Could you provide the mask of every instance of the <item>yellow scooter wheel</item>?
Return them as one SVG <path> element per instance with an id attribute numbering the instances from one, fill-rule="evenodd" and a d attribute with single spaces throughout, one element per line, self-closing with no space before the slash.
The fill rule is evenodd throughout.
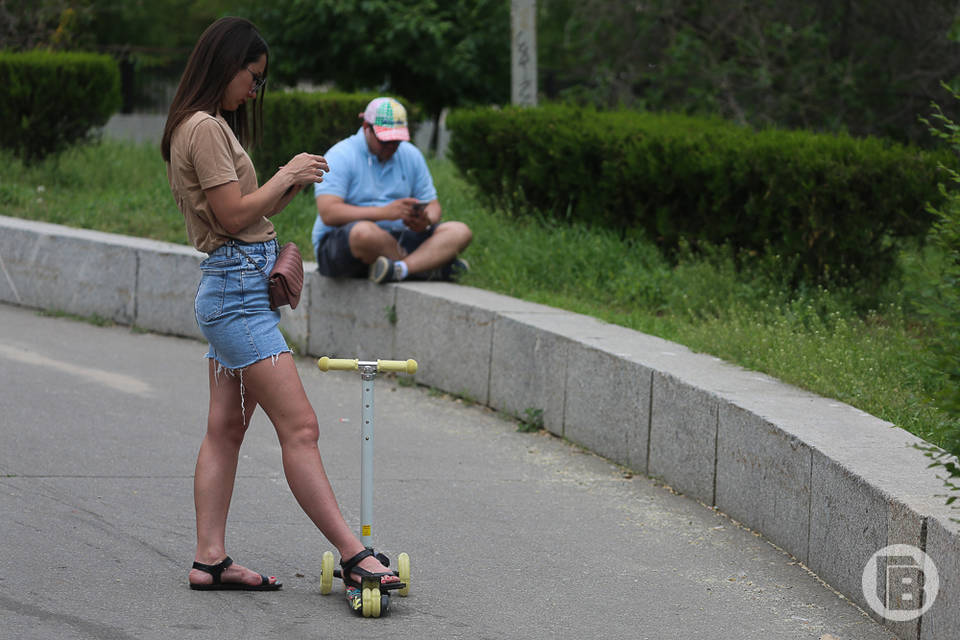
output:
<path id="1" fill-rule="evenodd" d="M 363 588 L 362 593 L 362 613 L 363 617 L 371 617 L 372 613 L 372 594 L 370 588 Z"/>
<path id="2" fill-rule="evenodd" d="M 398 575 L 401 582 L 405 583 L 406 586 L 398 590 L 398 595 L 405 597 L 409 595 L 410 583 L 410 559 L 408 553 L 399 553 L 397 560 Z"/>
<path id="3" fill-rule="evenodd" d="M 320 593 L 323 595 L 327 595 L 331 593 L 334 575 L 334 557 L 331 551 L 327 551 L 322 554 L 321 571 L 321 578 Z"/>
<path id="4" fill-rule="evenodd" d="M 379 588 L 373 588 L 370 590 L 371 606 L 371 617 L 379 618 L 381 615 L 381 593 Z"/>

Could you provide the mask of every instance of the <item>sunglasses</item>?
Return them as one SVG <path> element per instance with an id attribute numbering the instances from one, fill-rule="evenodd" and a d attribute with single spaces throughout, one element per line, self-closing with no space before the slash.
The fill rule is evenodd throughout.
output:
<path id="1" fill-rule="evenodd" d="M 266 79 L 265 75 L 255 73 L 248 68 L 244 68 L 251 74 L 254 84 L 252 91 L 254 93 L 258 93 L 265 84 L 267 79 Z"/>

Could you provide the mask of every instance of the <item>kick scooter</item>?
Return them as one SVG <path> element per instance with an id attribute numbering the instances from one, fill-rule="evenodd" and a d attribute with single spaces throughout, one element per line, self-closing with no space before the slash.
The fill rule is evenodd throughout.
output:
<path id="1" fill-rule="evenodd" d="M 399 553 L 397 560 L 397 569 L 394 573 L 401 580 L 388 586 L 381 584 L 379 574 L 363 578 L 359 585 L 348 577 L 352 573 L 360 573 L 355 564 L 367 556 L 375 555 L 382 564 L 389 567 L 391 561 L 382 554 L 374 554 L 372 539 L 373 501 L 373 448 L 374 426 L 374 380 L 378 372 L 393 372 L 413 374 L 417 371 L 417 362 L 411 359 L 405 361 L 387 360 L 363 361 L 356 359 L 332 359 L 325 356 L 317 360 L 318 367 L 324 372 L 334 370 L 359 370 L 362 379 L 361 478 L 361 538 L 366 550 L 342 564 L 343 569 L 334 569 L 334 557 L 332 551 L 323 552 L 321 568 L 321 594 L 326 595 L 331 592 L 334 577 L 340 578 L 344 583 L 350 608 L 364 617 L 379 617 L 388 611 L 390 600 L 389 589 L 397 589 L 400 596 L 408 596 L 410 586 L 410 560 L 407 553 Z"/>

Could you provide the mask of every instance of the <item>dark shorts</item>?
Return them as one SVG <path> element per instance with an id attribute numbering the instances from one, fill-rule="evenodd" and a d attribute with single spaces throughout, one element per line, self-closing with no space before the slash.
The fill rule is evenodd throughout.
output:
<path id="1" fill-rule="evenodd" d="M 330 277 L 367 277 L 369 270 L 369 265 L 364 263 L 353 255 L 349 246 L 349 232 L 357 222 L 352 222 L 345 225 L 331 229 L 321 238 L 317 253 L 318 270 L 322 275 Z M 419 233 L 408 230 L 398 231 L 388 231 L 407 253 L 411 253 L 433 234 L 433 227 L 427 230 Z"/>

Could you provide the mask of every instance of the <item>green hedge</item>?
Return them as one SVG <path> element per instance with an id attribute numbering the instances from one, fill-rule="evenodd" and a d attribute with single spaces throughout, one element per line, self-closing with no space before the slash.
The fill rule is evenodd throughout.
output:
<path id="1" fill-rule="evenodd" d="M 599 112 L 551 104 L 537 108 L 476 109 L 456 110 L 447 120 L 452 131 L 450 153 L 455 163 L 494 203 L 514 211 L 532 209 L 551 216 L 620 229 L 627 235 L 639 231 L 669 250 L 685 241 L 728 244 L 750 253 L 772 251 L 796 263 L 795 282 L 880 282 L 887 278 L 894 262 L 892 238 L 923 235 L 932 220 L 924 205 L 939 202 L 937 162 L 945 157 L 880 141 L 797 131 L 767 130 L 756 132 L 721 120 L 635 112 Z"/>
<path id="2" fill-rule="evenodd" d="M 334 144 L 342 139 L 354 134 L 361 124 L 358 114 L 362 113 L 369 101 L 381 94 L 296 92 L 270 93 L 265 99 L 263 107 L 264 130 L 261 143 L 251 152 L 261 183 L 271 177 L 281 165 L 300 152 L 323 154 Z M 418 121 L 423 108 L 402 98 L 396 97 L 407 109 L 412 134 L 414 130 L 412 124 Z"/>
<path id="3" fill-rule="evenodd" d="M 10 149 L 29 162 L 62 150 L 71 144 L 86 137 L 92 128 L 102 126 L 121 105 L 120 78 L 116 60 L 106 55 L 72 52 L 64 53 L 37 50 L 23 53 L 0 52 L 0 123 L 0 146 Z"/>

